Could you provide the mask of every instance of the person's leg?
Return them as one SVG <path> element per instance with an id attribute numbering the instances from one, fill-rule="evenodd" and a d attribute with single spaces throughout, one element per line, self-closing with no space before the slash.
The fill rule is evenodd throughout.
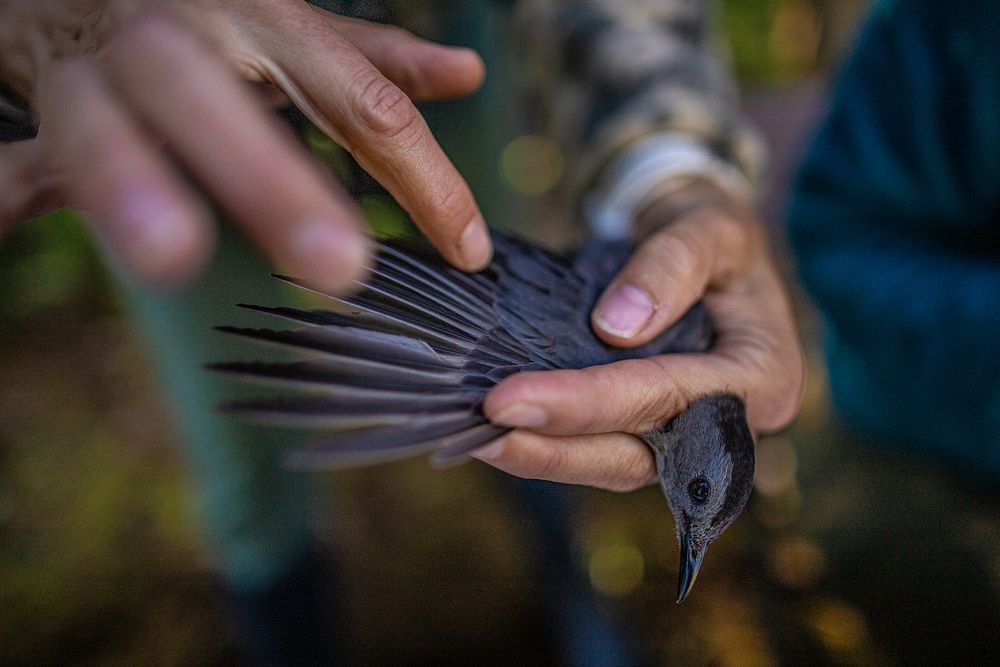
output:
<path id="1" fill-rule="evenodd" d="M 331 590 L 333 569 L 323 564 L 324 554 L 309 529 L 310 476 L 284 468 L 279 457 L 289 442 L 289 434 L 248 425 L 218 412 L 218 404 L 245 395 L 247 389 L 203 368 L 207 362 L 262 357 L 261 349 L 242 346 L 230 336 L 211 330 L 218 323 L 259 326 L 260 321 L 235 306 L 236 302 L 283 303 L 289 299 L 263 262 L 233 233 L 221 229 L 217 255 L 208 271 L 193 285 L 175 293 L 153 292 L 122 283 L 127 304 L 146 340 L 168 402 L 173 411 L 181 446 L 192 476 L 206 547 L 218 572 L 241 646 L 261 662 L 297 662 L 330 650 L 330 611 L 322 592 Z"/>
<path id="2" fill-rule="evenodd" d="M 500 157 L 504 147 L 525 131 L 512 78 L 515 71 L 508 3 L 480 0 L 466 3 L 444 14 L 440 34 L 445 43 L 472 47 L 484 57 L 488 73 L 483 89 L 468 99 L 434 105 L 424 111 L 437 138 L 470 185 L 489 225 L 550 239 L 559 238 L 562 231 L 537 226 L 537 203 L 528 202 L 500 176 Z M 515 500 L 529 522 L 551 632 L 565 665 L 634 664 L 638 657 L 633 643 L 615 616 L 601 604 L 588 579 L 572 530 L 576 501 L 575 490 L 569 486 L 503 476 L 502 486 Z"/>
<path id="3" fill-rule="evenodd" d="M 573 533 L 573 518 L 578 501 L 577 490 L 567 485 L 502 476 L 503 484 L 530 521 L 529 527 L 535 542 L 536 566 L 539 572 L 549 625 L 564 665 L 615 665 L 623 667 L 638 664 L 640 657 L 635 642 L 616 615 L 598 598 L 592 586 Z"/>

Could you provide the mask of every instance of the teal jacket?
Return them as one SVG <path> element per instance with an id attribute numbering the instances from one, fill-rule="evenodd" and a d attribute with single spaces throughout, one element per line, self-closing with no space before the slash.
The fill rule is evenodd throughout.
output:
<path id="1" fill-rule="evenodd" d="M 858 432 L 945 459 L 950 463 L 1000 479 L 1000 4 L 975 0 L 899 0 L 878 3 L 838 81 L 830 109 L 803 163 L 790 208 L 789 232 L 800 266 L 801 278 L 821 310 L 826 324 L 826 352 L 834 401 L 843 419 Z"/>

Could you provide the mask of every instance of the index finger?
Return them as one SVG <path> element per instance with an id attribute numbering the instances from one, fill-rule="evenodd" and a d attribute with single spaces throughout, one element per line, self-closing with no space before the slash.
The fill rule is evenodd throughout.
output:
<path id="1" fill-rule="evenodd" d="M 106 62 L 116 89 L 154 133 L 166 140 L 168 148 L 271 258 L 324 288 L 346 288 L 362 269 L 367 256 L 359 217 L 345 195 L 338 193 L 307 153 L 286 140 L 276 122 L 270 118 L 214 52 L 188 31 L 167 18 L 147 17 L 122 30 L 107 53 Z"/>
<path id="2" fill-rule="evenodd" d="M 279 33 L 269 38 L 272 61 L 262 62 L 269 76 L 318 127 L 351 152 L 360 165 L 382 184 L 411 215 L 415 223 L 450 263 L 465 270 L 479 270 L 489 263 L 492 250 L 485 223 L 470 189 L 432 135 L 426 123 L 408 96 L 387 78 L 354 46 L 331 26 L 311 12 L 305 12 L 301 20 L 309 29 L 295 22 L 282 24 L 302 30 L 314 38 L 307 40 Z"/>
<path id="3" fill-rule="evenodd" d="M 651 430 L 681 412 L 696 398 L 728 386 L 731 392 L 746 395 L 739 388 L 748 384 L 744 367 L 724 356 L 711 354 L 672 354 L 640 359 L 626 360 L 578 370 L 556 370 L 519 373 L 505 379 L 487 395 L 483 408 L 487 417 L 500 425 L 522 427 L 556 435 L 595 434 L 619 431 L 639 433 Z"/>

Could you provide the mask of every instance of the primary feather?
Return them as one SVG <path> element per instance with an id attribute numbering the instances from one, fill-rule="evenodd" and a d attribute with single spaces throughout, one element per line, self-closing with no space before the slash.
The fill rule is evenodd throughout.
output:
<path id="1" fill-rule="evenodd" d="M 222 331 L 263 343 L 299 349 L 312 355 L 307 359 L 288 363 L 223 363 L 210 365 L 212 369 L 265 384 L 306 393 L 302 396 L 283 395 L 230 404 L 225 409 L 268 423 L 327 429 L 329 433 L 308 448 L 293 452 L 289 461 L 297 466 L 319 468 L 379 462 L 433 450 L 435 463 L 450 464 L 508 431 L 487 421 L 481 408 L 486 393 L 503 378 L 518 371 L 584 367 L 664 353 L 706 351 L 712 342 L 711 320 L 700 304 L 694 305 L 673 327 L 643 346 L 626 350 L 605 344 L 592 332 L 589 315 L 598 297 L 632 252 L 630 245 L 618 242 L 594 242 L 572 255 L 557 255 L 507 235 L 494 233 L 494 260 L 488 269 L 476 274 L 461 273 L 427 250 L 394 242 L 380 242 L 370 277 L 355 296 L 326 295 L 341 307 L 337 310 L 243 306 L 297 324 L 299 328 L 282 330 L 220 327 Z M 317 291 L 298 279 L 279 277 L 302 288 Z"/>

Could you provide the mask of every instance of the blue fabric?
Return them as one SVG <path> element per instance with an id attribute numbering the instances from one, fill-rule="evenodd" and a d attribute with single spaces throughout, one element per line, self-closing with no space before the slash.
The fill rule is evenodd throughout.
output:
<path id="1" fill-rule="evenodd" d="M 826 350 L 834 401 L 845 420 L 857 430 L 990 475 L 1000 476 L 1000 5 L 973 1 L 885 1 L 877 4 L 838 82 L 830 110 L 808 154 L 796 184 L 788 224 L 803 281 L 821 309 L 826 323 Z"/>
<path id="2" fill-rule="evenodd" d="M 243 358 L 261 358 L 261 348 L 243 345 L 211 328 L 221 322 L 243 326 L 260 326 L 260 319 L 234 306 L 237 302 L 280 303 L 288 301 L 265 265 L 235 232 L 221 225 L 218 252 L 210 268 L 196 283 L 181 291 L 167 293 L 141 288 L 124 279 L 121 283 L 131 313 L 144 337 L 177 424 L 179 439 L 193 482 L 204 542 L 227 586 L 240 593 L 251 594 L 270 588 L 313 546 L 308 519 L 311 476 L 284 468 L 280 457 L 292 439 L 289 433 L 255 427 L 218 412 L 218 403 L 247 397 L 249 389 L 203 369 L 206 362 Z"/>

